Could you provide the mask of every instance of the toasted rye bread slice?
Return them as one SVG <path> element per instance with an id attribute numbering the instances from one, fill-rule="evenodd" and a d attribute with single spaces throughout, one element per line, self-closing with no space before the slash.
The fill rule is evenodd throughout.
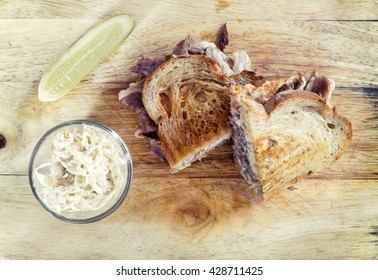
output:
<path id="1" fill-rule="evenodd" d="M 221 73 L 219 65 L 214 59 L 204 56 L 195 55 L 172 58 L 160 66 L 152 75 L 148 77 L 143 86 L 142 101 L 150 117 L 158 126 L 158 134 L 165 157 L 170 165 L 172 172 L 176 172 L 188 166 L 193 162 L 202 158 L 215 147 L 231 137 L 230 110 L 230 91 L 228 85 L 228 78 Z"/>
<path id="2" fill-rule="evenodd" d="M 300 90 L 282 92 L 275 95 L 274 99 L 270 101 L 268 113 L 265 107 L 257 101 L 244 90 L 239 87 L 233 91 L 231 106 L 233 122 L 233 131 L 235 159 L 237 163 L 241 168 L 242 174 L 252 186 L 257 187 L 260 194 L 267 199 L 308 175 L 324 168 L 340 158 L 350 143 L 352 136 L 352 126 L 349 120 L 342 116 L 336 111 L 335 107 L 331 108 L 322 97 L 312 92 Z"/>

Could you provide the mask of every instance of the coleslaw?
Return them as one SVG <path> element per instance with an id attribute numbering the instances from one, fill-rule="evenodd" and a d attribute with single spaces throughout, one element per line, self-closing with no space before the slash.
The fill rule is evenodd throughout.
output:
<path id="1" fill-rule="evenodd" d="M 37 178 L 43 187 L 41 190 L 41 197 L 48 206 L 58 212 L 68 211 L 68 212 L 91 211 L 101 209 L 123 188 L 119 187 L 127 175 L 126 161 L 118 151 L 114 143 L 103 133 L 98 128 L 88 125 L 84 125 L 79 128 L 68 129 L 60 132 L 55 135 L 52 140 L 51 153 L 51 157 L 49 161 L 40 165 L 35 171 Z"/>

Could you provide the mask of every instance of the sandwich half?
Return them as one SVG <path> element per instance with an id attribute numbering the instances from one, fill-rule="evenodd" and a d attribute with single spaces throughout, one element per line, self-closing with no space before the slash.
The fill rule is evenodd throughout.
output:
<path id="1" fill-rule="evenodd" d="M 155 155 L 166 159 L 170 165 L 171 171 L 175 172 L 188 166 L 193 162 L 202 158 L 211 150 L 231 137 L 230 110 L 230 83 L 240 85 L 251 84 L 257 86 L 264 82 L 263 77 L 252 71 L 250 59 L 246 51 L 237 51 L 230 54 L 225 54 L 224 49 L 228 42 L 228 34 L 226 25 L 222 25 L 218 43 L 200 40 L 196 40 L 189 35 L 175 46 L 172 54 L 154 58 L 143 55 L 130 70 L 138 76 L 131 79 L 127 88 L 119 93 L 119 98 L 123 105 L 136 112 L 138 117 L 138 122 L 134 136 L 147 139 L 150 144 L 150 152 Z"/>
<path id="2" fill-rule="evenodd" d="M 219 63 L 210 57 L 199 55 L 179 56 L 168 60 L 156 69 L 144 82 L 142 94 L 142 101 L 145 109 L 150 117 L 158 127 L 158 135 L 164 155 L 173 173 L 178 171 L 188 166 L 193 162 L 202 158 L 210 151 L 231 137 L 231 127 L 229 119 L 230 113 L 230 94 L 228 77 L 222 74 Z"/>
<path id="3" fill-rule="evenodd" d="M 232 87 L 231 109 L 234 145 L 234 155 L 236 163 L 240 166 L 241 173 L 251 186 L 257 188 L 258 192 L 264 199 L 268 199 L 305 177 L 324 168 L 340 158 L 350 143 L 352 136 L 352 127 L 350 121 L 338 113 L 335 107 L 330 105 L 330 98 L 334 85 L 332 81 L 314 72 L 312 74 L 294 76 L 285 81 L 266 82 L 263 86 L 257 88 L 250 85 Z"/>

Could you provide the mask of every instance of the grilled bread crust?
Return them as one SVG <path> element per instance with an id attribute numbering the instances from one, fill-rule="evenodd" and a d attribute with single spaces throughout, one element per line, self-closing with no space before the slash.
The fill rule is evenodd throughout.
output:
<path id="1" fill-rule="evenodd" d="M 158 125 L 158 134 L 166 159 L 170 165 L 172 172 L 176 172 L 188 166 L 193 162 L 202 158 L 211 150 L 231 137 L 230 110 L 230 92 L 228 78 L 221 73 L 218 62 L 206 56 L 194 55 L 192 56 L 181 56 L 173 58 L 164 63 L 146 80 L 143 87 L 142 100 L 144 106 L 152 120 Z"/>

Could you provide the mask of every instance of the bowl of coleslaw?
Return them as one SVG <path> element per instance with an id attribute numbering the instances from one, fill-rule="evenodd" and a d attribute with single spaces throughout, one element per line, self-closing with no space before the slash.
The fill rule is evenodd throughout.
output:
<path id="1" fill-rule="evenodd" d="M 49 213 L 63 221 L 74 223 L 89 223 L 97 221 L 106 217 L 115 211 L 122 203 L 126 197 L 131 186 L 133 174 L 133 167 L 131 155 L 126 145 L 118 134 L 110 128 L 97 122 L 86 120 L 73 120 L 57 125 L 44 134 L 35 147 L 32 153 L 29 165 L 29 180 L 32 191 L 38 201 Z"/>

